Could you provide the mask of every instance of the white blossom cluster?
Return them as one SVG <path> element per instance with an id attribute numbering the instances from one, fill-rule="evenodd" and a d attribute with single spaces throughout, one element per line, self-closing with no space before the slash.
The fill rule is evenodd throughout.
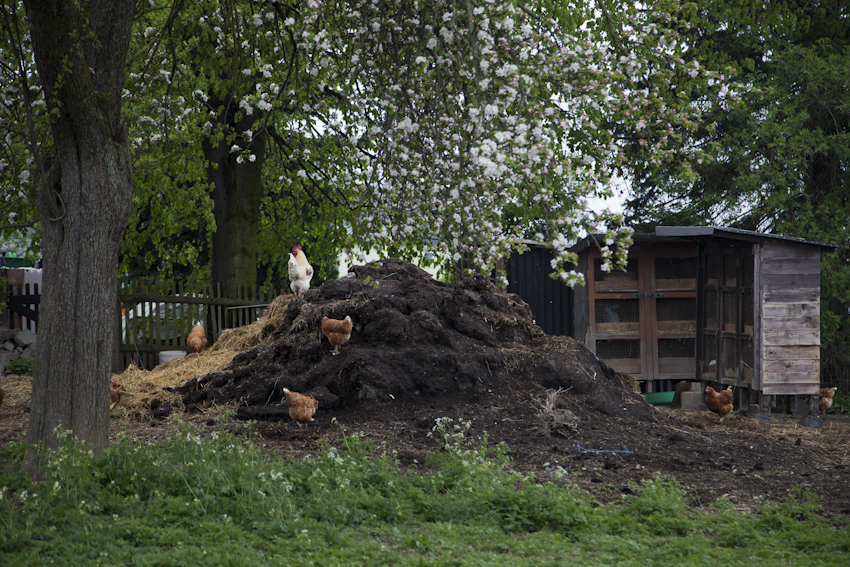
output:
<path id="1" fill-rule="evenodd" d="M 471 3 L 469 9 L 447 1 L 397 3 L 368 0 L 346 4 L 347 34 L 338 38 L 337 52 L 349 54 L 346 84 L 355 102 L 347 118 L 373 142 L 373 152 L 363 154 L 356 181 L 369 189 L 361 195 L 370 212 L 356 221 L 368 247 L 380 248 L 406 240 L 427 253 L 438 253 L 455 262 L 464 260 L 471 271 L 487 273 L 497 260 L 522 246 L 521 239 L 531 221 L 543 220 L 548 228 L 542 239 L 554 247 L 558 275 L 570 284 L 580 283 L 581 276 L 567 268 L 575 257 L 567 250 L 581 231 L 599 230 L 601 221 L 623 222 L 614 215 L 587 210 L 587 198 L 609 194 L 608 180 L 623 163 L 622 145 L 607 123 L 626 124 L 662 160 L 678 126 L 696 127 L 698 112 L 686 103 L 670 104 L 660 86 L 669 84 L 675 67 L 698 68 L 677 57 L 676 36 L 651 22 L 653 16 L 635 16 L 624 30 L 632 51 L 626 56 L 586 39 L 559 33 L 556 23 L 537 21 L 516 3 L 494 0 Z M 630 230 L 610 234 L 619 245 L 610 247 L 610 267 L 621 263 L 630 242 Z M 655 87 L 635 89 L 635 79 Z"/>

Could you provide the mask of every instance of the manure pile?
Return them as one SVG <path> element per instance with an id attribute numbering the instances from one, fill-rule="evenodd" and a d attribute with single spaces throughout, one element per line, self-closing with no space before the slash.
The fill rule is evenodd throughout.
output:
<path id="1" fill-rule="evenodd" d="M 437 399 L 473 399 L 493 391 L 527 400 L 545 390 L 563 388 L 567 397 L 583 410 L 652 421 L 652 408 L 624 384 L 622 376 L 603 364 L 585 347 L 569 337 L 550 337 L 535 325 L 530 309 L 518 296 L 504 292 L 487 279 L 465 279 L 452 284 L 441 283 L 415 265 L 392 258 L 352 268 L 348 278 L 328 282 L 298 298 L 289 299 L 284 317 L 279 316 L 262 329 L 263 343 L 237 354 L 225 370 L 194 378 L 177 389 L 187 410 L 212 404 L 237 403 L 239 417 L 254 419 L 289 419 L 285 404 L 281 405 L 284 387 L 318 398 L 320 410 L 403 403 L 414 404 Z M 334 319 L 353 318 L 354 331 L 337 356 L 319 328 L 323 315 Z"/>

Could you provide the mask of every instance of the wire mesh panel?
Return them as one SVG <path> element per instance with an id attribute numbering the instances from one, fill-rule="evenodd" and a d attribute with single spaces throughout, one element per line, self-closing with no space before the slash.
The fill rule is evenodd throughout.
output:
<path id="1" fill-rule="evenodd" d="M 697 257 L 676 258 L 668 257 L 657 257 L 655 260 L 655 284 L 657 290 L 692 290 L 696 288 L 697 263 Z"/>
<path id="2" fill-rule="evenodd" d="M 594 304 L 595 306 L 595 323 L 614 323 L 639 322 L 639 301 L 636 299 L 596 299 Z"/>
<path id="3" fill-rule="evenodd" d="M 696 323 L 696 298 L 660 298 L 656 300 L 656 319 L 657 331 L 661 333 L 683 333 L 694 334 Z"/>
<path id="4" fill-rule="evenodd" d="M 616 370 L 627 373 L 635 377 L 640 377 L 641 373 L 640 340 L 621 340 L 598 340 L 596 344 L 598 357 Z"/>
<path id="5" fill-rule="evenodd" d="M 716 335 L 712 334 L 705 334 L 703 342 L 703 351 L 701 354 L 702 366 L 701 370 L 703 374 L 711 375 L 711 376 L 715 375 L 717 366 L 718 348 Z"/>
<path id="6" fill-rule="evenodd" d="M 738 286 L 738 271 L 737 269 L 739 256 L 731 254 L 726 254 L 724 257 L 724 265 L 723 272 L 724 270 L 723 286 Z"/>
<path id="7" fill-rule="evenodd" d="M 658 366 L 659 372 L 663 374 L 672 373 L 686 373 L 692 375 L 695 369 L 695 346 L 696 342 L 694 338 L 670 338 L 666 339 L 658 339 L 657 343 L 658 361 Z"/>
<path id="8" fill-rule="evenodd" d="M 724 336 L 723 340 L 722 357 L 721 376 L 728 378 L 737 378 L 738 376 L 737 368 L 738 362 L 738 355 L 736 341 L 734 338 L 725 338 Z"/>
<path id="9" fill-rule="evenodd" d="M 639 300 L 635 299 L 620 300 L 616 299 L 595 299 L 594 303 L 595 309 L 595 327 L 597 337 L 620 335 L 636 335 L 640 334 L 639 309 Z"/>
<path id="10" fill-rule="evenodd" d="M 752 288 L 754 284 L 754 277 L 755 273 L 754 264 L 754 256 L 750 253 L 745 255 L 741 256 L 742 268 L 742 286 Z"/>
<path id="11" fill-rule="evenodd" d="M 597 357 L 601 359 L 616 359 L 629 358 L 640 359 L 640 341 L 636 339 L 635 340 L 627 339 L 614 339 L 612 340 L 598 340 L 596 343 L 597 353 Z"/>
<path id="12" fill-rule="evenodd" d="M 627 373 L 635 377 L 639 377 L 641 373 L 641 351 L 639 339 L 621 339 L 603 340 L 597 339 L 596 344 L 596 354 L 598 358 L 604 361 L 615 370 Z"/>
<path id="13" fill-rule="evenodd" d="M 728 332 L 737 332 L 739 320 L 737 295 L 736 292 L 724 292 L 723 294 L 722 319 L 723 331 Z"/>
<path id="14" fill-rule="evenodd" d="M 606 272 L 602 270 L 603 260 L 597 257 L 593 262 L 594 266 L 594 279 L 596 291 L 601 292 L 638 291 L 638 261 L 635 259 L 630 259 L 627 264 L 627 272 L 617 271 Z"/>
<path id="15" fill-rule="evenodd" d="M 680 339 L 658 339 L 658 352 L 659 358 L 695 357 L 695 339 L 691 338 L 682 338 Z"/>
<path id="16" fill-rule="evenodd" d="M 743 327 L 743 332 L 751 337 L 752 337 L 754 330 L 754 302 L 752 290 L 742 292 L 741 303 L 741 310 L 742 308 L 741 316 Z"/>
<path id="17" fill-rule="evenodd" d="M 754 376 L 753 366 L 754 362 L 753 345 L 752 341 L 742 341 L 742 350 L 743 374 L 740 378 L 746 381 L 752 381 Z"/>
<path id="18" fill-rule="evenodd" d="M 659 321 L 694 321 L 696 317 L 696 298 L 659 298 L 656 303 L 657 309 L 657 317 Z"/>
<path id="19" fill-rule="evenodd" d="M 716 291 L 708 291 L 704 294 L 703 311 L 704 328 L 713 331 L 718 328 L 718 296 Z"/>
<path id="20" fill-rule="evenodd" d="M 705 263 L 705 285 L 715 286 L 719 285 L 722 262 L 720 254 L 714 253 L 706 254 Z"/>

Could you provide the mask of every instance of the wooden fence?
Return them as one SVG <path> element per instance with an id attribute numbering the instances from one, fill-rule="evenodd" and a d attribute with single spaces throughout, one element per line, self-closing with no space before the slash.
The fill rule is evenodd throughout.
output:
<path id="1" fill-rule="evenodd" d="M 38 319 L 38 312 L 40 300 L 40 286 L 41 276 L 39 270 L 36 277 L 29 277 L 26 269 L 3 269 L 2 273 L 6 278 L 6 297 L 0 296 L 0 304 L 5 299 L 6 303 L 5 309 L 0 305 L 0 310 L 3 316 L 1 322 L 11 329 L 26 329 L 35 333 Z"/>
<path id="2" fill-rule="evenodd" d="M 187 351 L 185 340 L 192 327 L 199 322 L 203 323 L 210 346 L 224 329 L 248 325 L 263 316 L 269 303 L 282 292 L 273 288 L 267 290 L 240 288 L 236 298 L 225 297 L 219 285 L 174 281 L 135 280 L 131 282 L 122 282 L 118 297 L 119 305 L 116 311 L 116 347 L 113 358 L 113 372 L 121 373 L 132 363 L 149 370 L 159 363 L 160 353 L 164 351 Z"/>

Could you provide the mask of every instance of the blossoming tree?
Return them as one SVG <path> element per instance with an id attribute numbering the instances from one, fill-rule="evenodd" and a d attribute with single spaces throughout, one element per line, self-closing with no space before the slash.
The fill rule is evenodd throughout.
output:
<path id="1" fill-rule="evenodd" d="M 540 229 L 535 238 L 553 246 L 555 271 L 571 285 L 582 278 L 568 266 L 576 258 L 567 250 L 583 230 L 595 231 L 603 220 L 609 225 L 602 251 L 610 266 L 622 262 L 629 243 L 629 231 L 615 215 L 589 210 L 588 198 L 610 196 L 610 179 L 623 163 L 623 146 L 613 130 L 629 130 L 652 155 L 665 156 L 678 128 L 695 128 L 699 110 L 689 104 L 685 82 L 703 73 L 698 62 L 686 62 L 677 50 L 677 27 L 687 25 L 677 2 L 658 2 L 645 12 L 629 7 L 620 12 L 621 22 L 602 17 L 593 33 L 565 34 L 555 21 L 526 4 L 510 2 L 400 2 L 366 1 L 337 3 L 329 13 L 339 15 L 327 28 L 346 31 L 329 40 L 318 32 L 311 40 L 326 41 L 347 67 L 337 70 L 350 104 L 345 119 L 352 142 L 362 143 L 372 150 L 360 153 L 359 169 L 341 174 L 366 190 L 358 196 L 371 212 L 355 219 L 354 231 L 366 247 L 419 250 L 421 254 L 448 254 L 455 263 L 465 256 L 473 259 L 473 270 L 486 272 L 512 249 L 521 248 L 523 230 L 534 222 Z"/>
<path id="2" fill-rule="evenodd" d="M 611 195 L 610 180 L 623 164 L 623 131 L 650 155 L 663 156 L 678 133 L 696 126 L 699 110 L 689 104 L 684 82 L 701 76 L 699 64 L 685 61 L 677 50 L 677 30 L 685 15 L 676 2 L 659 2 L 651 10 L 623 9 L 617 22 L 606 14 L 571 36 L 539 6 L 514 2 L 410 2 L 222 2 L 174 11 L 149 12 L 149 25 L 137 26 L 138 40 L 152 46 L 134 74 L 139 124 L 134 140 L 140 169 L 153 162 L 151 192 L 143 180 L 137 200 L 162 199 L 162 186 L 177 175 L 162 166 L 164 157 L 192 175 L 190 198 L 169 197 L 209 211 L 205 182 L 212 183 L 215 217 L 195 214 L 193 223 L 216 224 L 212 267 L 238 254 L 221 252 L 227 244 L 239 244 L 247 258 L 255 253 L 285 265 L 285 243 L 301 236 L 318 241 L 323 253 L 358 247 L 432 263 L 456 265 L 461 258 L 472 259 L 473 270 L 483 273 L 529 237 L 553 245 L 558 275 L 572 285 L 582 277 L 569 269 L 571 243 L 584 231 L 607 230 L 603 252 L 612 267 L 624 260 L 630 232 L 616 215 L 590 210 L 589 199 Z M 232 208 L 246 221 L 235 232 L 226 225 Z M 230 270 L 244 273 L 250 264 L 235 264 Z M 194 243 L 187 242 L 182 254 L 192 256 Z M 579 14 L 580 9 L 567 5 L 564 13 Z M 194 154 L 194 166 L 182 165 Z M 166 221 L 153 226 L 180 226 Z"/>

